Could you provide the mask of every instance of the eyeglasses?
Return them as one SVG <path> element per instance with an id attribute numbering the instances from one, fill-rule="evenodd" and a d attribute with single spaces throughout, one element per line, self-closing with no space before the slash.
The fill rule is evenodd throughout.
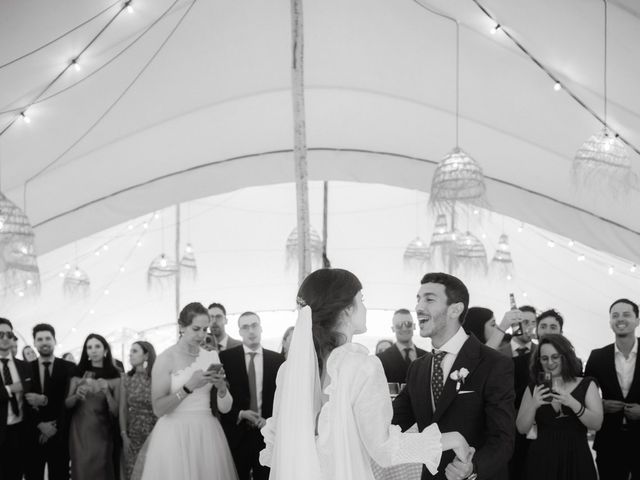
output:
<path id="1" fill-rule="evenodd" d="M 6 335 L 6 337 L 10 340 L 14 340 L 18 338 L 12 333 L 14 332 L 8 332 L 0 331 L 0 339 L 4 339 Z"/>
<path id="2" fill-rule="evenodd" d="M 554 363 L 559 361 L 562 357 L 562 354 L 553 354 L 550 356 L 542 356 L 540 357 L 540 361 L 544 363 L 554 362 Z"/>
<path id="3" fill-rule="evenodd" d="M 394 326 L 397 328 L 404 328 L 409 329 L 414 327 L 414 322 L 412 321 L 402 321 L 404 322 L 400 322 Z"/>

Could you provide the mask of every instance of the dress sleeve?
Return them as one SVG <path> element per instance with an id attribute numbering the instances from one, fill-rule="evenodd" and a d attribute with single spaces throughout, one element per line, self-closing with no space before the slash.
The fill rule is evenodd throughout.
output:
<path id="1" fill-rule="evenodd" d="M 267 467 L 271 467 L 271 463 L 274 443 L 276 434 L 276 424 L 280 407 L 281 383 L 284 376 L 287 365 L 286 362 L 279 368 L 276 378 L 276 391 L 274 397 L 274 401 L 272 413 L 272 417 L 268 418 L 264 427 L 260 431 L 263 436 L 265 447 L 259 454 L 259 460 L 260 464 Z"/>
<path id="2" fill-rule="evenodd" d="M 386 378 L 380 361 L 377 357 L 369 356 L 363 366 L 364 371 L 359 372 L 358 379 L 354 384 L 355 401 L 353 405 L 354 414 L 360 437 L 367 451 L 373 460 L 382 467 L 386 467 L 406 463 L 423 463 L 432 474 L 436 474 L 442 453 L 441 434 L 436 424 L 431 425 L 419 433 L 402 432 L 400 427 L 396 425 L 391 425 L 392 413 L 392 406 Z"/>
<path id="3" fill-rule="evenodd" d="M 217 406 L 220 413 L 227 413 L 231 410 L 233 403 L 233 398 L 228 389 L 227 390 L 225 396 L 221 397 L 216 395 Z"/>

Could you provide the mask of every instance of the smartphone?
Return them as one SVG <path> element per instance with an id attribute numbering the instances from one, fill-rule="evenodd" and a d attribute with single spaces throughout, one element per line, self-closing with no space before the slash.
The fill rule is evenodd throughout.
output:
<path id="1" fill-rule="evenodd" d="M 208 366 L 207 372 L 219 373 L 222 370 L 223 366 L 222 364 L 212 364 Z"/>
<path id="2" fill-rule="evenodd" d="M 545 402 L 551 402 L 552 400 L 550 393 L 552 392 L 552 378 L 551 373 L 545 372 L 538 372 L 538 384 L 548 388 L 550 394 L 543 398 Z"/>
<path id="3" fill-rule="evenodd" d="M 523 335 L 524 331 L 523 326 L 521 322 L 519 322 L 513 325 L 512 326 L 512 332 L 513 336 L 519 336 Z M 511 310 L 517 310 L 518 308 L 515 300 L 515 296 L 513 292 L 509 294 L 509 298 L 510 306 Z"/>

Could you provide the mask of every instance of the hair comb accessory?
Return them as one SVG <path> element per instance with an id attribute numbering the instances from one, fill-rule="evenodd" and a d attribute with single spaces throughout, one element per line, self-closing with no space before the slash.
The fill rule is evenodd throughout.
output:
<path id="1" fill-rule="evenodd" d="M 303 308 L 307 306 L 307 304 L 303 298 L 297 296 L 296 301 L 298 308 Z"/>

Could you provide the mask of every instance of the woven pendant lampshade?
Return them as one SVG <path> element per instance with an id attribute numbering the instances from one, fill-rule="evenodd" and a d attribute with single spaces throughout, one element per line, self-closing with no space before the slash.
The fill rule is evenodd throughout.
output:
<path id="1" fill-rule="evenodd" d="M 430 261 L 431 255 L 429 245 L 419 237 L 415 237 L 406 247 L 403 257 L 405 266 L 410 266 L 423 267 Z"/>
<path id="2" fill-rule="evenodd" d="M 498 247 L 491 261 L 490 269 L 492 273 L 496 278 L 510 280 L 513 278 L 515 270 L 510 248 L 508 235 L 502 234 L 499 238 Z"/>
<path id="3" fill-rule="evenodd" d="M 469 232 L 456 235 L 456 246 L 452 261 L 454 271 L 460 274 L 479 274 L 486 275 L 488 271 L 487 254 L 484 246 L 478 238 Z"/>
<path id="4" fill-rule="evenodd" d="M 90 293 L 90 284 L 91 286 L 90 278 L 87 273 L 77 266 L 73 269 L 69 269 L 64 276 L 63 283 L 63 291 L 65 295 L 72 297 L 88 297 Z"/>
<path id="5" fill-rule="evenodd" d="M 431 267 L 446 270 L 449 268 L 451 255 L 454 253 L 456 246 L 456 233 L 449 230 L 446 214 L 439 214 L 436 219 L 434 229 L 429 246 L 431 261 Z"/>
<path id="6" fill-rule="evenodd" d="M 290 233 L 286 241 L 286 269 L 296 264 L 298 252 L 297 250 L 298 246 L 298 232 L 296 227 Z M 311 227 L 310 230 L 310 248 L 312 263 L 312 265 L 322 265 L 322 239 L 316 230 Z"/>
<path id="7" fill-rule="evenodd" d="M 156 287 L 163 288 L 169 285 L 175 276 L 178 270 L 178 266 L 175 260 L 168 257 L 163 253 L 155 258 L 153 260 L 148 268 L 147 275 L 147 283 L 149 288 Z"/>
<path id="8" fill-rule="evenodd" d="M 468 204 L 483 207 L 488 205 L 486 198 L 486 187 L 482 170 L 478 163 L 457 146 L 439 163 L 433 176 L 429 201 L 430 207 L 437 213 L 450 212 L 456 203 Z"/>
<path id="9" fill-rule="evenodd" d="M 574 180 L 578 186 L 610 190 L 613 194 L 621 189 L 625 191 L 637 181 L 636 175 L 631 171 L 631 163 L 627 146 L 616 136 L 605 128 L 599 132 L 591 136 L 576 153 L 573 163 L 572 171 Z"/>
<path id="10" fill-rule="evenodd" d="M 34 232 L 26 215 L 12 202 L 0 192 L 0 296 L 9 295 L 25 296 L 36 295 L 40 292 L 40 276 L 34 244 Z"/>

